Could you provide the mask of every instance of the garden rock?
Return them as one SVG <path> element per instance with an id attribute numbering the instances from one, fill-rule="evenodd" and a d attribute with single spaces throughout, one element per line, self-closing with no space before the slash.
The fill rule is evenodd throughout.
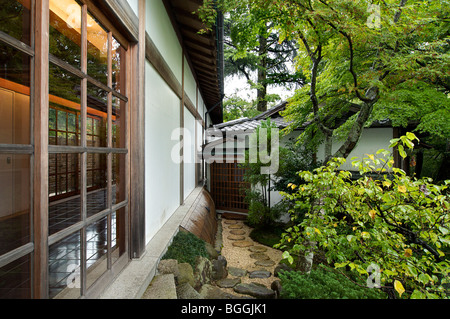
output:
<path id="1" fill-rule="evenodd" d="M 179 285 L 177 286 L 176 290 L 178 299 L 203 299 L 201 295 L 189 284 L 187 283 L 183 283 L 185 284 Z"/>
<path id="2" fill-rule="evenodd" d="M 242 229 L 243 227 L 243 225 L 239 224 L 231 224 L 233 225 L 229 225 L 228 228 L 231 229 Z"/>
<path id="3" fill-rule="evenodd" d="M 217 287 L 209 284 L 204 284 L 201 288 L 199 292 L 200 296 L 204 299 L 215 299 L 213 300 L 222 299 L 233 299 L 237 298 L 233 295 L 224 291 Z"/>
<path id="4" fill-rule="evenodd" d="M 227 277 L 228 276 L 227 265 L 227 261 L 225 257 L 223 256 L 219 256 L 218 258 L 212 261 L 212 279 L 215 280 L 219 280 Z"/>
<path id="5" fill-rule="evenodd" d="M 272 275 L 271 274 L 269 271 L 263 270 L 257 270 L 249 273 L 249 278 L 268 278 Z"/>
<path id="6" fill-rule="evenodd" d="M 212 264 L 210 260 L 204 257 L 200 256 L 198 256 L 196 260 L 196 265 L 194 273 L 194 277 L 195 283 L 194 287 L 197 291 L 198 290 L 200 289 L 202 285 L 211 283 L 212 275 Z"/>
<path id="7" fill-rule="evenodd" d="M 252 296 L 259 299 L 274 299 L 275 297 L 275 292 L 272 290 L 267 288 L 263 285 L 255 283 L 242 283 L 237 285 L 233 288 L 235 292 Z"/>
<path id="8" fill-rule="evenodd" d="M 281 282 L 280 280 L 276 280 L 271 284 L 271 288 L 275 293 L 275 299 L 276 299 L 280 298 L 282 291 L 282 287 Z"/>
<path id="9" fill-rule="evenodd" d="M 219 253 L 217 251 L 210 243 L 206 242 L 205 243 L 205 247 L 207 251 L 210 258 L 211 259 L 217 259 L 219 257 Z"/>
<path id="10" fill-rule="evenodd" d="M 181 284 L 187 283 L 193 286 L 195 285 L 194 274 L 192 266 L 188 263 L 179 263 L 178 266 L 179 274 L 176 278 L 176 281 L 178 285 L 183 285 Z"/>
<path id="11" fill-rule="evenodd" d="M 244 230 L 240 229 L 233 229 L 235 230 L 230 230 L 230 234 L 237 235 L 244 235 L 246 232 Z"/>
<path id="12" fill-rule="evenodd" d="M 172 274 L 176 277 L 180 276 L 179 275 L 178 261 L 175 259 L 167 259 L 165 260 L 161 260 L 158 265 L 158 270 L 159 274 Z"/>

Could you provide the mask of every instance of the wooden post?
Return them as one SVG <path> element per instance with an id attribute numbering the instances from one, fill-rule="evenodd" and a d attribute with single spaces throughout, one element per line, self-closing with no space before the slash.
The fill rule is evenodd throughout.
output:
<path id="1" fill-rule="evenodd" d="M 184 205 L 184 142 L 185 137 L 183 133 L 182 133 L 180 135 L 180 205 Z M 181 132 L 185 131 L 184 130 L 184 114 L 185 94 L 185 74 L 184 67 L 185 69 L 184 57 L 185 55 L 183 46 L 182 52 L 182 95 L 180 105 L 180 126 Z"/>
<path id="2" fill-rule="evenodd" d="M 48 298 L 48 186 L 48 136 L 49 78 L 49 0 L 36 0 L 35 5 L 35 46 L 34 69 L 34 97 L 33 101 L 34 109 L 34 181 L 33 194 L 34 200 L 33 204 L 34 242 L 34 284 L 33 297 L 37 299 Z"/>
<path id="3" fill-rule="evenodd" d="M 145 96 L 145 0 L 139 0 L 139 43 L 131 48 L 132 61 L 131 66 L 133 69 L 131 82 L 133 83 L 130 94 L 131 96 L 131 108 L 130 112 L 131 122 L 130 133 L 131 137 L 130 154 L 131 173 L 130 206 L 130 228 L 131 250 L 131 258 L 140 258 L 145 250 L 145 206 L 144 189 L 145 169 L 144 156 L 145 150 L 144 135 L 144 118 Z"/>

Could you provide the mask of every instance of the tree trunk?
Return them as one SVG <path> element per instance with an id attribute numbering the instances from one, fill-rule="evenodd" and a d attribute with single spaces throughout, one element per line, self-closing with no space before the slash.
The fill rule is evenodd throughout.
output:
<path id="1" fill-rule="evenodd" d="M 356 121 L 353 126 L 351 131 L 345 142 L 333 156 L 334 157 L 338 157 L 347 158 L 356 146 L 356 145 L 359 140 L 364 128 L 364 126 L 369 117 L 372 112 L 374 104 L 378 101 L 379 97 L 379 89 L 376 87 L 371 87 L 366 93 L 366 98 L 370 102 L 363 102 L 359 113 Z"/>
<path id="2" fill-rule="evenodd" d="M 331 159 L 332 151 L 332 137 L 330 134 L 326 134 L 325 141 L 324 149 L 325 163 L 326 163 Z"/>
<path id="3" fill-rule="evenodd" d="M 258 77 L 257 82 L 258 86 L 257 91 L 257 110 L 263 112 L 267 111 L 267 102 L 266 98 L 267 92 L 267 85 L 266 81 L 267 77 L 267 39 L 263 35 L 259 36 L 259 42 L 260 42 L 258 54 L 259 54 Z"/>

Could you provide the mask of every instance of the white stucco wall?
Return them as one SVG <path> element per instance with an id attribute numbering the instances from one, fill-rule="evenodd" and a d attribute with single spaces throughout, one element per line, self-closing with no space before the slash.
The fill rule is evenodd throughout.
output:
<path id="1" fill-rule="evenodd" d="M 194 189 L 196 185 L 195 184 L 195 128 L 196 122 L 194 117 L 185 107 L 184 114 L 184 125 L 186 133 L 184 137 L 184 161 L 185 159 L 184 168 L 184 198 L 185 200 Z"/>
<path id="2" fill-rule="evenodd" d="M 136 15 L 137 17 L 138 15 L 138 10 L 139 6 L 138 1 L 140 0 L 127 0 L 128 4 L 129 4 L 133 11 Z"/>
<path id="3" fill-rule="evenodd" d="M 146 241 L 149 241 L 175 211 L 178 207 L 180 202 L 179 196 L 180 172 L 180 165 L 174 162 L 171 157 L 172 152 L 172 148 L 176 147 L 179 141 L 171 139 L 172 133 L 174 129 L 179 128 L 180 120 L 180 100 L 167 85 L 152 66 L 147 61 L 145 70 L 146 86 L 145 129 L 145 186 L 146 230 Z"/>
<path id="4" fill-rule="evenodd" d="M 164 58 L 179 82 L 182 83 L 182 52 L 180 44 L 164 5 L 161 0 L 146 0 L 146 31 L 155 44 L 161 54 Z"/>
<path id="5" fill-rule="evenodd" d="M 358 157 L 362 159 L 363 157 L 367 157 L 367 154 L 375 154 L 379 149 L 390 150 L 392 153 L 392 149 L 389 149 L 390 141 L 393 137 L 393 128 L 365 128 L 361 136 L 359 141 L 354 149 L 347 158 L 346 163 L 340 167 L 340 169 L 347 170 L 358 170 L 353 168 L 351 162 L 353 157 Z M 319 160 L 324 160 L 324 146 L 320 146 L 318 150 L 317 156 Z M 341 142 L 334 142 L 332 148 L 332 153 L 336 152 L 343 143 Z"/>

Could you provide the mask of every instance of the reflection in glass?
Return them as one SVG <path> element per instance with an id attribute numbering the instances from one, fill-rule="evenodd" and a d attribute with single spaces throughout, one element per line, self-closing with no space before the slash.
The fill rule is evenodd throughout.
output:
<path id="1" fill-rule="evenodd" d="M 89 75 L 107 85 L 107 78 L 108 74 L 107 70 L 108 52 L 108 35 L 106 31 L 96 19 L 89 14 L 88 13 L 87 20 L 87 38 L 88 42 L 87 44 L 88 48 L 87 61 L 87 70 Z"/>
<path id="2" fill-rule="evenodd" d="M 54 244 L 49 247 L 49 257 L 48 262 L 49 276 L 48 280 L 49 284 L 49 298 L 63 298 L 72 299 L 80 297 L 81 279 L 81 239 L 80 232 L 75 232 L 64 239 Z"/>
<path id="3" fill-rule="evenodd" d="M 13 0 L 0 0 L 0 30 L 30 46 L 31 24 L 31 13 L 30 0 L 15 1 Z"/>
<path id="4" fill-rule="evenodd" d="M 50 0 L 50 44 L 49 48 L 51 54 L 75 67 L 80 68 L 81 64 L 81 7 L 75 0 Z"/>
<path id="5" fill-rule="evenodd" d="M 106 190 L 107 182 L 107 154 L 88 153 L 87 157 L 87 216 L 89 217 L 106 209 L 107 207 L 107 188 Z"/>
<path id="6" fill-rule="evenodd" d="M 113 36 L 112 41 L 112 88 L 119 93 L 126 94 L 125 90 L 126 86 L 125 80 L 126 56 L 125 57 L 126 51 Z"/>
<path id="7" fill-rule="evenodd" d="M 112 204 L 114 205 L 119 203 L 125 201 L 126 198 L 125 193 L 125 154 L 112 154 L 112 185 L 113 189 L 112 200 Z"/>
<path id="8" fill-rule="evenodd" d="M 6 45 L 0 44 L 0 132 L 0 144 L 30 144 L 30 58 L 26 55 Z"/>
<path id="9" fill-rule="evenodd" d="M 72 225 L 80 221 L 81 219 L 80 181 L 80 154 L 49 154 L 49 234 L 51 235 Z"/>
<path id="10" fill-rule="evenodd" d="M 107 92 L 95 86 L 88 82 L 87 89 L 87 103 L 88 107 L 87 130 L 87 147 L 107 147 L 107 125 L 106 127 L 107 119 Z"/>
<path id="11" fill-rule="evenodd" d="M 16 260 L 5 266 L 0 268 L 0 299 L 31 299 L 31 264 L 30 257 L 31 256 L 27 255 L 23 257 Z"/>
<path id="12" fill-rule="evenodd" d="M 25 244 L 30 242 L 30 155 L 4 154 L 0 154 L 0 179 L 1 183 L 0 192 L 0 255 L 4 254 Z"/>
<path id="13" fill-rule="evenodd" d="M 87 284 L 88 287 L 92 285 L 107 269 L 107 241 L 108 237 L 107 224 L 107 217 L 104 218 L 87 227 L 86 230 L 86 240 Z"/>
<path id="14" fill-rule="evenodd" d="M 125 141 L 126 127 L 125 122 L 126 102 L 120 99 L 113 96 L 112 103 L 112 148 L 126 148 Z"/>
<path id="15" fill-rule="evenodd" d="M 123 255 L 125 251 L 125 208 L 121 208 L 112 214 L 112 233 L 111 246 L 112 252 L 111 254 L 113 263 Z"/>

